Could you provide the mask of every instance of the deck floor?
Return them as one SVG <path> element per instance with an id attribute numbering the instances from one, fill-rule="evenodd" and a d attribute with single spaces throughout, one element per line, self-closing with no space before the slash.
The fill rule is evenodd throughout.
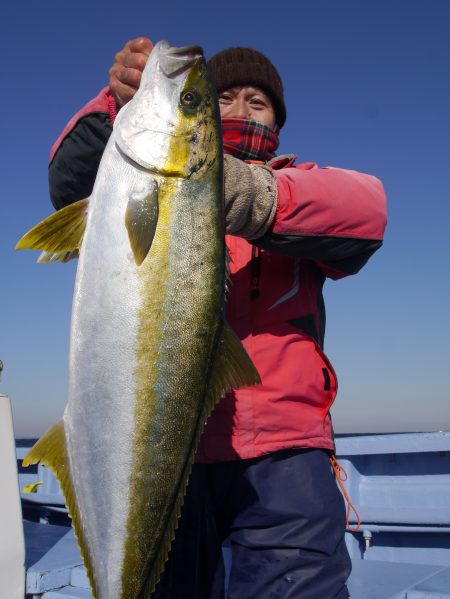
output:
<path id="1" fill-rule="evenodd" d="M 72 530 L 62 526 L 24 522 L 26 542 L 27 568 L 27 589 L 33 593 L 26 598 L 39 597 L 46 599 L 92 599 L 88 583 Z M 352 599 L 450 599 L 450 567 L 415 564 L 386 562 L 367 560 L 353 560 L 353 571 L 348 584 Z M 230 561 L 230 551 L 225 548 L 224 552 L 225 560 Z"/>
<path id="2" fill-rule="evenodd" d="M 61 538 L 68 533 L 71 527 L 60 526 L 48 524 L 44 524 L 23 520 L 24 529 L 26 553 L 25 560 L 25 565 L 27 570 L 44 556 Z"/>

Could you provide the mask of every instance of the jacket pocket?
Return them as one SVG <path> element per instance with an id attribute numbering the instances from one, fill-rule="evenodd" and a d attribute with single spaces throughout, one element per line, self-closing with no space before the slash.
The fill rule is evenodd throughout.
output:
<path id="1" fill-rule="evenodd" d="M 320 356 L 323 362 L 322 371 L 324 382 L 324 391 L 326 395 L 326 401 L 323 410 L 325 419 L 336 397 L 338 389 L 338 382 L 336 374 L 332 365 L 328 358 L 318 344 L 311 338 L 316 347 L 316 350 Z"/>
<path id="2" fill-rule="evenodd" d="M 302 351 L 298 353 L 302 355 L 306 353 L 310 356 L 308 371 L 302 368 L 302 376 L 310 377 L 310 389 L 311 395 L 315 397 L 315 405 L 322 413 L 323 419 L 325 419 L 335 399 L 338 388 L 338 383 L 337 376 L 331 363 L 321 347 L 312 336 L 288 323 L 291 330 L 295 331 L 299 337 L 299 344 L 307 346 L 307 351 Z M 310 400 L 314 402 L 314 398 L 312 396 Z"/>

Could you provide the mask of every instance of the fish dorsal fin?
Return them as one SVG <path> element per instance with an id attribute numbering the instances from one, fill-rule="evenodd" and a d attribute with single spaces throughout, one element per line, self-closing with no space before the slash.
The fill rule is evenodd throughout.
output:
<path id="1" fill-rule="evenodd" d="M 77 257 L 73 253 L 77 251 L 81 246 L 85 230 L 88 210 L 88 199 L 84 199 L 69 205 L 51 215 L 39 223 L 24 235 L 16 245 L 16 249 L 35 249 L 44 251 L 39 260 L 41 262 L 52 262 L 58 260 L 64 262 L 73 257 Z"/>
<path id="2" fill-rule="evenodd" d="M 231 269 L 230 265 L 232 260 L 229 249 L 227 245 L 225 245 L 225 297 L 227 297 L 230 292 L 232 282 L 231 275 Z"/>
<path id="3" fill-rule="evenodd" d="M 62 421 L 55 425 L 42 437 L 37 442 L 30 450 L 25 457 L 22 463 L 25 467 L 31 465 L 40 463 L 50 468 L 55 475 L 61 486 L 69 513 L 77 539 L 80 552 L 86 568 L 94 599 L 98 598 L 98 593 L 93 574 L 92 562 L 77 506 L 74 488 L 72 482 L 68 458 L 66 448 L 64 425 Z"/>
<path id="4" fill-rule="evenodd" d="M 208 404 L 205 408 L 210 411 L 204 416 L 209 417 L 217 402 L 224 394 L 234 388 L 238 388 L 244 386 L 249 386 L 261 383 L 261 379 L 257 370 L 238 337 L 228 324 L 225 322 L 223 327 L 222 334 L 217 349 L 216 358 L 209 388 L 208 397 Z"/>
<path id="5" fill-rule="evenodd" d="M 159 207 L 158 204 L 158 186 L 155 180 L 151 179 L 150 189 L 140 192 L 134 192 L 129 199 L 125 215 L 125 222 L 131 247 L 136 264 L 140 266 L 149 252 L 155 233 L 158 220 Z"/>
<path id="6" fill-rule="evenodd" d="M 169 555 L 172 542 L 174 538 L 184 499 L 189 478 L 199 441 L 207 419 L 210 415 L 219 399 L 228 391 L 235 388 L 257 384 L 261 382 L 260 377 L 254 365 L 238 337 L 227 323 L 224 323 L 221 336 L 217 347 L 216 356 L 204 409 L 192 445 L 192 452 L 186 463 L 180 484 L 179 493 L 163 540 L 151 572 L 146 581 L 138 599 L 150 599 L 160 578 Z"/>

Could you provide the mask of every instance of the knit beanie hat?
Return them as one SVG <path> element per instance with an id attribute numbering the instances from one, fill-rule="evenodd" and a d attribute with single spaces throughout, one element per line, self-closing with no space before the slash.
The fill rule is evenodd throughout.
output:
<path id="1" fill-rule="evenodd" d="M 276 123 L 280 129 L 285 124 L 286 114 L 282 82 L 278 72 L 268 58 L 254 49 L 236 47 L 226 49 L 214 55 L 208 62 L 208 67 L 218 93 L 235 86 L 248 85 L 260 88 L 268 95 L 272 102 L 275 110 Z"/>

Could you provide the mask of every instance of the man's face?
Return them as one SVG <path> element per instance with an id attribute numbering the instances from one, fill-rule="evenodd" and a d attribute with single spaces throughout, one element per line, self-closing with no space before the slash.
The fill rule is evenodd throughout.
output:
<path id="1" fill-rule="evenodd" d="M 242 118 L 255 120 L 273 129 L 276 123 L 275 116 L 275 112 L 270 99 L 263 91 L 258 88 L 250 86 L 237 86 L 219 93 L 219 107 L 222 118 Z"/>

